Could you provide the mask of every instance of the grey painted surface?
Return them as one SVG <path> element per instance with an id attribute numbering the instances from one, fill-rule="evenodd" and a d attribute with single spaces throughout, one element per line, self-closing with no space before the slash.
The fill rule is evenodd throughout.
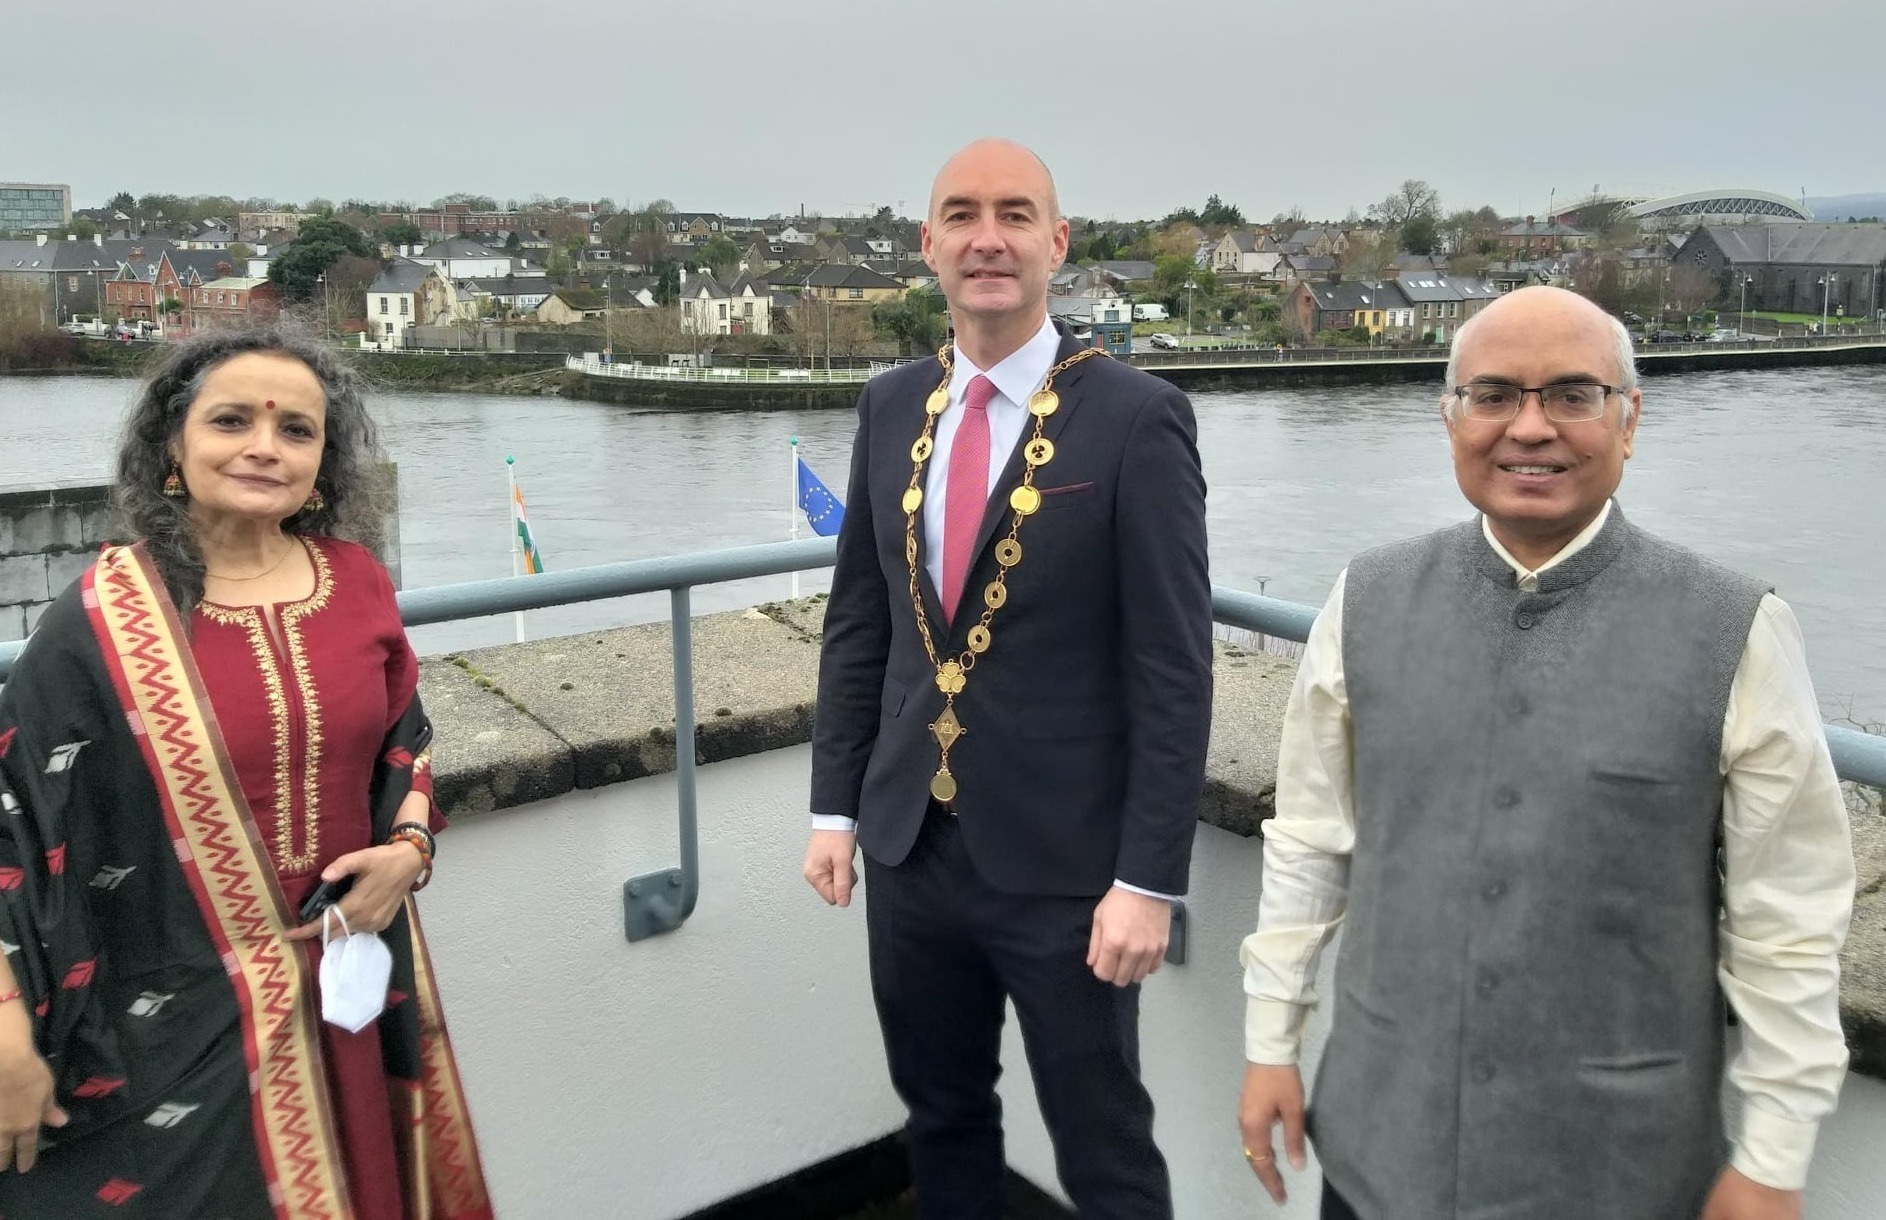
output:
<path id="1" fill-rule="evenodd" d="M 889 1087 L 868 989 L 861 900 L 843 912 L 824 907 L 800 878 L 810 749 L 800 746 L 710 765 L 701 771 L 703 888 L 699 910 L 680 931 L 632 945 L 622 940 L 621 884 L 628 876 L 674 863 L 673 779 L 658 775 L 463 819 L 442 838 L 439 874 L 420 900 L 499 1215 L 515 1220 L 576 1216 L 669 1220 L 880 1136 L 902 1124 L 902 1110 Z M 1172 1166 L 1179 1220 L 1248 1216 L 1306 1220 L 1315 1215 L 1316 1173 L 1293 1176 L 1291 1204 L 1278 1211 L 1263 1199 L 1242 1160 L 1233 1118 L 1242 1069 L 1240 976 L 1235 947 L 1256 920 L 1260 841 L 1201 824 L 1195 854 L 1190 965 L 1165 968 L 1146 985 L 1143 1022 L 1144 1067 L 1158 1110 L 1157 1133 Z M 1825 1126 L 1810 1186 L 1810 1220 L 1874 1220 L 1886 1195 L 1886 1083 L 1851 1076 L 1840 1113 Z M 1012 1166 L 1039 1183 L 1053 1183 L 1050 1155 L 1011 1022 L 1003 1086 Z M 1310 1069 L 1321 1049 L 1327 1025 L 1319 1015 L 1309 1026 Z"/>

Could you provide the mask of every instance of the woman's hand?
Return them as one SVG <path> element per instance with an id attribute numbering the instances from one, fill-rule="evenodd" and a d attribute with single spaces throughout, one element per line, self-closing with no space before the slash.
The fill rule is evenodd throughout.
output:
<path id="1" fill-rule="evenodd" d="M 411 843 L 402 841 L 349 853 L 334 860 L 321 874 L 324 881 L 335 881 L 349 875 L 356 877 L 352 887 L 335 908 L 350 932 L 380 932 L 390 925 L 425 864 L 420 850 Z M 318 918 L 287 933 L 289 940 L 310 939 L 321 935 L 323 920 Z M 328 921 L 336 936 L 341 935 L 339 919 Z"/>
<path id="2" fill-rule="evenodd" d="M 0 1172 L 16 1166 L 20 1172 L 30 1171 L 37 1159 L 39 1134 L 42 1126 L 63 1127 L 68 1121 L 68 1115 L 54 1103 L 54 1079 L 48 1066 L 33 1045 L 30 1023 L 24 1019 L 24 1006 L 18 1000 L 0 1005 Z M 17 1013 L 4 1011 L 17 1008 Z"/>

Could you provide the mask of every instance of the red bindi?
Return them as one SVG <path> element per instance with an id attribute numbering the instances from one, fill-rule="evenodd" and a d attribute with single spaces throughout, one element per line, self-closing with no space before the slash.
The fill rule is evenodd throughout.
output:
<path id="1" fill-rule="evenodd" d="M 271 410 L 275 409 L 276 405 L 275 400 L 265 400 L 265 408 Z"/>

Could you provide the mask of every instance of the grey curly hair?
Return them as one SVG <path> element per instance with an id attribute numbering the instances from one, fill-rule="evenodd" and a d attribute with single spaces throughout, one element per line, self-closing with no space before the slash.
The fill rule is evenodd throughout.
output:
<path id="1" fill-rule="evenodd" d="M 216 332 L 183 342 L 168 352 L 147 379 L 125 424 L 117 459 L 113 501 L 122 529 L 146 546 L 176 606 L 186 615 L 203 599 L 205 568 L 186 499 L 166 496 L 162 489 L 174 466 L 172 452 L 190 408 L 212 371 L 235 356 L 251 353 L 277 354 L 301 361 L 323 387 L 326 406 L 325 443 L 315 486 L 326 503 L 318 509 L 300 511 L 282 523 L 286 533 L 328 535 L 357 541 L 379 556 L 384 542 L 384 480 L 378 475 L 385 458 L 364 401 L 364 383 L 358 372 L 327 348 L 273 329 L 259 328 Z"/>

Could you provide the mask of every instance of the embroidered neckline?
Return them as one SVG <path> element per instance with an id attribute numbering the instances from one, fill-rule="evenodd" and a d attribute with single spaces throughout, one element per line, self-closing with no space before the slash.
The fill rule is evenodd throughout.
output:
<path id="1" fill-rule="evenodd" d="M 307 596 L 299 599 L 234 606 L 203 599 L 198 602 L 198 609 L 213 621 L 228 625 L 241 625 L 243 614 L 248 611 L 257 611 L 272 608 L 283 614 L 292 610 L 305 614 L 314 612 L 324 607 L 332 591 L 331 567 L 323 549 L 304 536 L 297 535 L 296 540 L 309 555 L 314 572 L 314 586 Z"/>

